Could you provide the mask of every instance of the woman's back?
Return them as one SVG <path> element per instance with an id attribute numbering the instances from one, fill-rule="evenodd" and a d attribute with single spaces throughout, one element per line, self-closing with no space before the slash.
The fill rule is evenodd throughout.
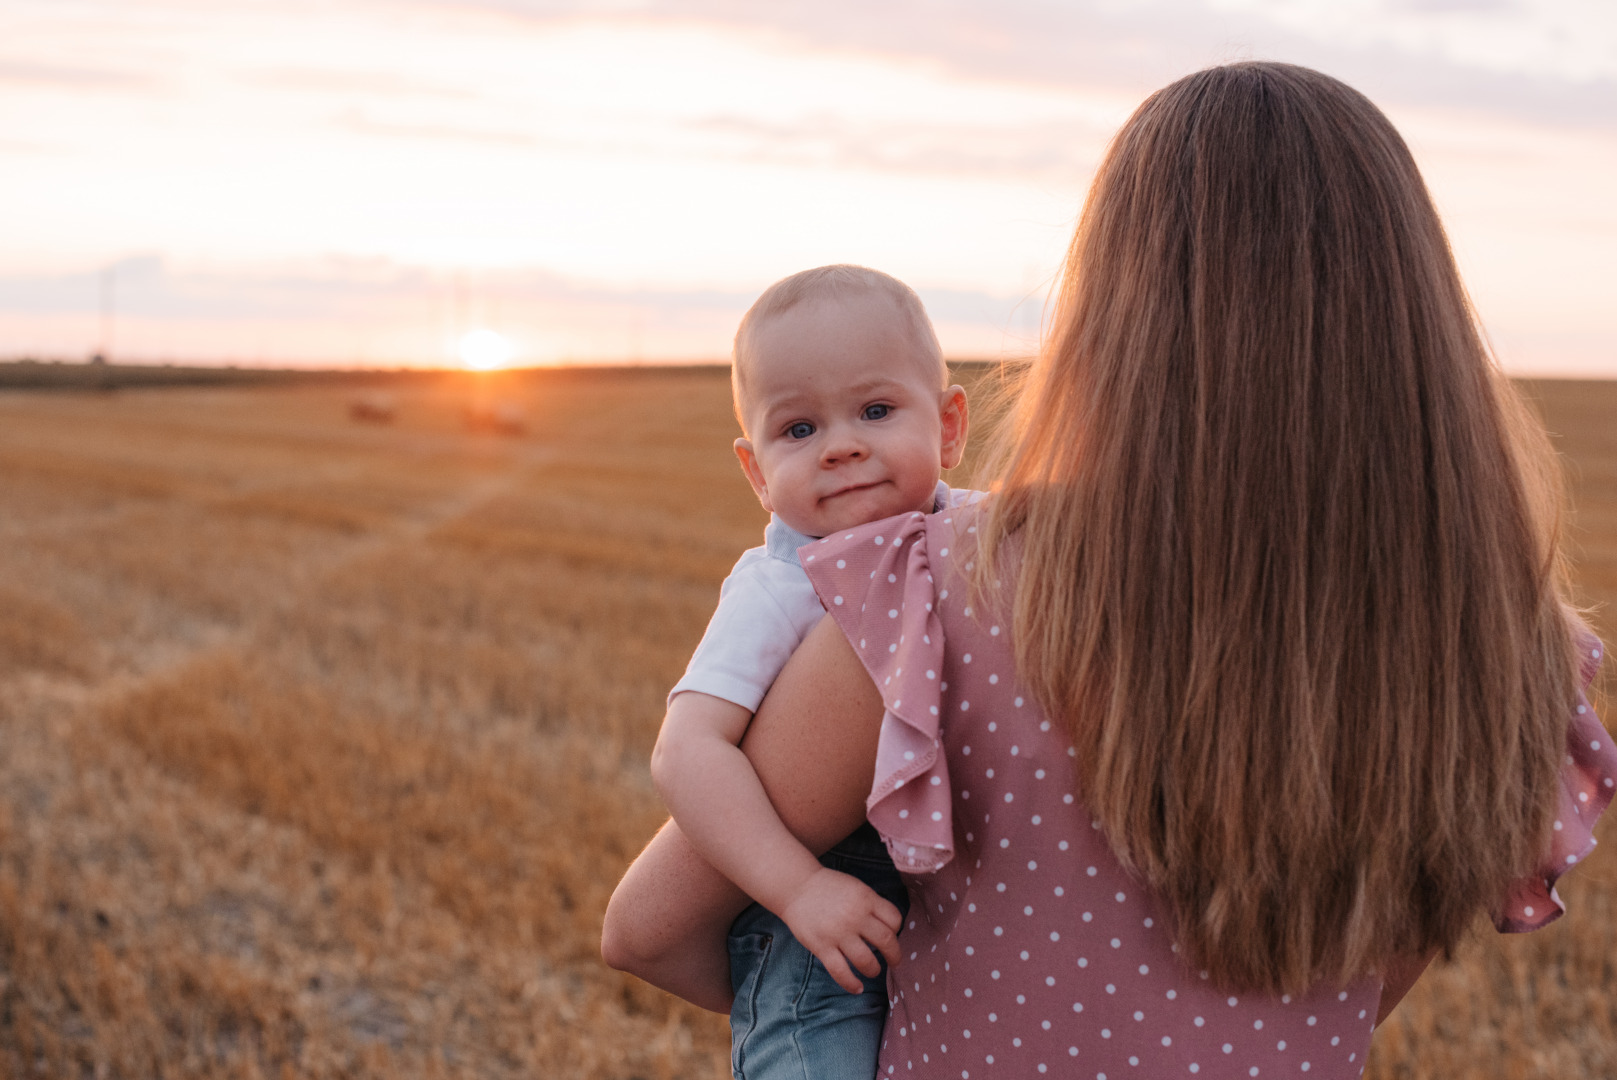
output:
<path id="1" fill-rule="evenodd" d="M 911 878 L 912 901 L 878 1075 L 1035 1076 L 1050 1070 L 1061 1076 L 1356 1077 L 1364 1062 L 1377 1007 L 1379 980 L 1363 979 L 1344 989 L 1326 985 L 1300 998 L 1224 993 L 1178 961 L 1167 921 L 1149 890 L 1125 873 L 1084 807 L 1068 739 L 1017 682 L 1009 628 L 968 614 L 963 568 L 955 561 L 979 512 L 969 509 L 905 521 L 897 536 L 892 522 L 823 540 L 806 564 L 824 599 L 868 667 L 888 706 L 870 818 L 886 836 L 906 838 L 894 856 L 911 871 L 937 870 Z"/>

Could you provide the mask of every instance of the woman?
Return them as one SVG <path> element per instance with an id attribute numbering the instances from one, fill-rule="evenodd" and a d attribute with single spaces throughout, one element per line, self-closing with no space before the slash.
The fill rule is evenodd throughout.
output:
<path id="1" fill-rule="evenodd" d="M 1052 333 L 1017 404 L 988 498 L 976 508 L 878 523 L 804 548 L 804 563 L 830 613 L 778 680 L 749 734 L 748 752 L 783 818 L 811 847 L 828 845 L 868 815 L 909 877 L 913 911 L 901 937 L 879 1075 L 1061 1075 L 1358 1076 L 1372 1031 L 1437 952 L 1450 950 L 1480 912 L 1511 930 L 1536 928 L 1560 913 L 1553 879 L 1592 847 L 1592 821 L 1610 800 L 1617 758 L 1582 696 L 1601 648 L 1569 614 L 1556 542 L 1556 490 L 1543 436 L 1488 361 L 1434 209 L 1404 143 L 1369 101 L 1328 76 L 1283 64 L 1241 64 L 1192 74 L 1148 99 L 1119 134 L 1098 173 L 1071 249 Z M 727 1003 L 721 933 L 743 900 L 665 831 L 625 878 L 607 918 L 607 957 L 702 1005 Z"/>

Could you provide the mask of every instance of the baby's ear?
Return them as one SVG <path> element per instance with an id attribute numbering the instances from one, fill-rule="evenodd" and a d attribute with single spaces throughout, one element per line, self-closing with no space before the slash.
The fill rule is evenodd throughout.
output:
<path id="1" fill-rule="evenodd" d="M 743 438 L 739 438 L 734 441 L 733 447 L 742 469 L 761 504 L 766 511 L 773 513 L 773 508 L 769 495 L 765 478 L 750 440 Z"/>
<path id="2" fill-rule="evenodd" d="M 965 449 L 968 426 L 968 409 L 965 391 L 960 385 L 952 385 L 940 393 L 941 455 L 940 465 L 944 469 L 951 469 L 960 464 Z"/>

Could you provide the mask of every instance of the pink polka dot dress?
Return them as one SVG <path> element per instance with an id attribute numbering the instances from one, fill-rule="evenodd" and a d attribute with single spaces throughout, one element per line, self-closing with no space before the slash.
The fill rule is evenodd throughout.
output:
<path id="1" fill-rule="evenodd" d="M 878 1077 L 1010 1077 L 1153 1078 L 1357 1078 L 1364 1066 L 1379 999 L 1379 980 L 1323 987 L 1301 997 L 1228 995 L 1182 964 L 1154 897 L 1120 867 L 1082 803 L 1069 742 L 1018 684 L 1007 628 L 973 617 L 960 574 L 947 574 L 957 540 L 974 531 L 975 508 L 961 507 L 928 516 L 914 513 L 839 533 L 801 549 L 802 562 L 824 603 L 874 677 L 886 705 L 868 814 L 910 885 L 913 906 L 900 939 L 903 960 L 889 975 L 891 1005 L 878 1066 Z M 1562 815 L 1550 868 L 1514 890 L 1499 920 L 1502 929 L 1533 929 L 1559 914 L 1553 877 L 1592 848 L 1591 824 L 1610 798 L 1617 757 L 1587 706 L 1573 721 Z M 1591 674 L 1600 648 L 1591 639 L 1585 648 Z"/>

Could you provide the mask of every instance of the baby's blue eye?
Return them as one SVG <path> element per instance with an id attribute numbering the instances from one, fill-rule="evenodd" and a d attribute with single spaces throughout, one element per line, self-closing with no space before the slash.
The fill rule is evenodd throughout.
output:
<path id="1" fill-rule="evenodd" d="M 884 418 L 891 412 L 891 406 L 886 404 L 878 403 L 873 403 L 865 407 L 862 415 L 863 419 L 870 420 L 879 420 Z"/>
<path id="2" fill-rule="evenodd" d="M 787 428 L 787 434 L 790 438 L 799 440 L 808 438 L 814 433 L 815 429 L 811 423 L 804 421 L 800 421 L 794 423 Z"/>

